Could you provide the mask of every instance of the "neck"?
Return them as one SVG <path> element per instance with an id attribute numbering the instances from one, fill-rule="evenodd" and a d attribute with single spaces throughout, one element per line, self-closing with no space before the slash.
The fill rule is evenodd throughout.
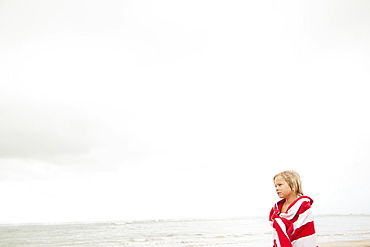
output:
<path id="1" fill-rule="evenodd" d="M 287 197 L 285 203 L 287 203 L 289 205 L 295 200 L 298 198 L 297 194 L 293 194 L 295 195 L 291 195 L 288 199 Z"/>

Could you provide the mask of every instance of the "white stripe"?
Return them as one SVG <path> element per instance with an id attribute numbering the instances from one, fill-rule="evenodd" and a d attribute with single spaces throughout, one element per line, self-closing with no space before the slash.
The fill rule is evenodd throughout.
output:
<path id="1" fill-rule="evenodd" d="M 281 247 L 277 232 L 275 228 L 274 227 L 273 234 L 273 240 L 275 240 L 278 247 Z"/>
<path id="2" fill-rule="evenodd" d="M 276 240 L 276 243 L 278 247 L 281 247 L 280 241 L 277 235 L 276 235 L 275 241 Z M 276 233 L 277 234 L 277 233 Z"/>
<path id="3" fill-rule="evenodd" d="M 280 218 L 276 218 L 275 220 L 278 224 L 280 228 L 288 239 L 289 239 L 289 238 L 286 231 L 286 226 Z"/>
<path id="4" fill-rule="evenodd" d="M 316 235 L 311 235 L 309 236 L 303 237 L 294 241 L 292 241 L 293 247 L 317 247 Z"/>
<path id="5" fill-rule="evenodd" d="M 300 214 L 296 222 L 294 222 L 294 229 L 296 229 L 314 220 L 313 216 L 312 211 L 313 210 L 309 209 L 304 212 L 305 213 Z"/>

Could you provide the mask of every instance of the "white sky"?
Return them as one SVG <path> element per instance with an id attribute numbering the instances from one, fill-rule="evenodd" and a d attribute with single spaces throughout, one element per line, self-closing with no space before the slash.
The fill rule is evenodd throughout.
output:
<path id="1" fill-rule="evenodd" d="M 0 186 L 0 222 L 37 222 L 123 220 L 267 215 L 273 203 L 277 201 L 271 177 L 282 170 L 293 169 L 301 173 L 305 192 L 315 200 L 314 214 L 370 213 L 370 200 L 368 196 L 370 168 L 370 72 L 370 2 L 366 0 L 298 1 L 293 0 L 229 1 L 201 0 L 193 1 L 149 0 L 121 1 L 115 0 L 25 1 L 0 0 L 0 7 Z"/>

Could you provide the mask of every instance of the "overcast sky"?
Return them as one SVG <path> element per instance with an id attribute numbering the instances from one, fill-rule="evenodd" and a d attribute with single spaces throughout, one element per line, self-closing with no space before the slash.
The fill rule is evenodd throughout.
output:
<path id="1" fill-rule="evenodd" d="M 305 193 L 314 198 L 314 214 L 329 214 L 370 213 L 369 187 L 370 159 L 370 2 L 365 0 L 278 1 L 274 0 L 244 1 L 191 0 L 185 1 L 159 0 L 76 0 L 52 1 L 0 0 L 0 193 L 0 222 L 49 222 L 245 216 L 267 216 L 273 203 L 278 199 L 271 179 L 276 173 L 288 169 L 297 170 L 302 176 Z"/>

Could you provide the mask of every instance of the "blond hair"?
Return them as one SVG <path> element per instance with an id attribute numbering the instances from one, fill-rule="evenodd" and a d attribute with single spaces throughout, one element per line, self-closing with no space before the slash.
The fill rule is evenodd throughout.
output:
<path id="1" fill-rule="evenodd" d="M 274 176 L 273 180 L 275 181 L 275 179 L 277 176 L 281 176 L 288 184 L 292 190 L 296 192 L 298 196 L 303 196 L 304 194 L 302 188 L 302 184 L 301 179 L 299 175 L 296 171 L 289 170 L 278 173 Z"/>

